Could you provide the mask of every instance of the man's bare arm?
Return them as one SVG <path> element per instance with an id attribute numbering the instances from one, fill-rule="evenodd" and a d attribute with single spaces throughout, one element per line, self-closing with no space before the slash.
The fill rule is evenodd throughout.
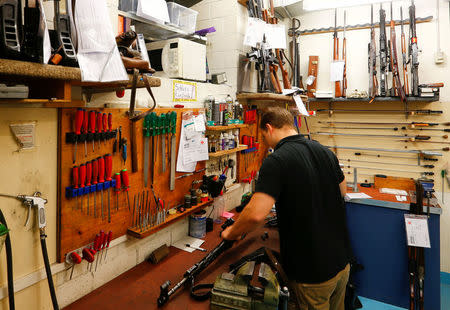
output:
<path id="1" fill-rule="evenodd" d="M 346 195 L 347 191 L 347 186 L 346 181 L 344 176 L 344 180 L 339 184 L 340 190 L 342 197 L 344 197 Z"/>
<path id="2" fill-rule="evenodd" d="M 250 201 L 247 205 L 243 210 L 238 219 L 234 224 L 226 229 L 222 233 L 222 238 L 229 240 L 236 240 L 240 238 L 243 234 L 251 231 L 255 229 L 266 217 L 270 212 L 276 200 L 271 196 L 264 193 L 259 192 L 254 194 Z"/>

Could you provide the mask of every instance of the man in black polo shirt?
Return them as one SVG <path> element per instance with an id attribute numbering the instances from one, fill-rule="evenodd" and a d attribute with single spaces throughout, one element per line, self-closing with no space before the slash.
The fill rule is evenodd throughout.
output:
<path id="1" fill-rule="evenodd" d="M 261 116 L 260 128 L 265 141 L 270 147 L 274 148 L 274 152 L 265 159 L 261 167 L 255 193 L 251 200 L 242 212 L 235 224 L 226 229 L 222 234 L 223 239 L 238 240 L 240 236 L 261 224 L 269 213 L 275 203 L 279 225 L 281 262 L 291 282 L 291 288 L 294 292 L 301 309 L 316 310 L 344 310 L 345 290 L 349 275 L 349 263 L 351 253 L 345 214 L 345 205 L 343 200 L 346 190 L 345 179 L 335 155 L 327 148 L 315 141 L 311 141 L 298 134 L 294 126 L 293 117 L 287 110 L 280 108 L 268 108 Z"/>

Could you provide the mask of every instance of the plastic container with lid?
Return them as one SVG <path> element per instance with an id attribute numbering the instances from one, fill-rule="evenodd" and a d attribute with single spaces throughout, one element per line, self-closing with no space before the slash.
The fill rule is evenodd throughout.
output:
<path id="1" fill-rule="evenodd" d="M 140 0 L 119 0 L 119 10 L 130 13 L 136 14 L 138 2 Z"/>
<path id="2" fill-rule="evenodd" d="M 169 13 L 170 22 L 188 33 L 192 33 L 195 32 L 196 22 L 198 12 L 196 11 L 173 2 L 167 2 L 167 6 Z"/>

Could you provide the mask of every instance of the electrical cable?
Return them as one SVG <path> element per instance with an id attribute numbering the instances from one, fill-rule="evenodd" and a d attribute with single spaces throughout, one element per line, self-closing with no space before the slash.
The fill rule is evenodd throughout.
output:
<path id="1" fill-rule="evenodd" d="M 6 238 L 5 242 L 5 246 L 7 263 L 7 277 L 8 287 L 9 309 L 11 310 L 15 310 L 14 289 L 13 268 L 12 251 L 11 242 L 9 233 L 8 232 Z M 6 229 L 8 229 L 6 221 L 1 209 L 0 210 L 0 222 L 4 225 Z"/>
<path id="2" fill-rule="evenodd" d="M 42 252 L 47 276 L 51 297 L 54 310 L 59 310 L 58 302 L 56 296 L 55 289 L 53 281 L 52 274 L 48 257 L 48 255 L 45 238 L 47 238 L 46 237 L 45 233 L 41 231 L 40 235 Z"/>

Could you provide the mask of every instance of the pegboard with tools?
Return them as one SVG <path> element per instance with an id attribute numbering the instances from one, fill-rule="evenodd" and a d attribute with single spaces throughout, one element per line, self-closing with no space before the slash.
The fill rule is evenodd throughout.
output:
<path id="1" fill-rule="evenodd" d="M 198 114 L 201 109 L 155 109 L 149 130 L 144 130 L 144 119 L 134 123 L 129 120 L 126 109 L 94 109 L 80 110 L 73 108 L 59 109 L 58 184 L 58 262 L 64 261 L 66 255 L 93 242 L 99 230 L 111 231 L 114 238 L 124 235 L 132 224 L 133 199 L 139 193 L 150 191 L 152 184 L 156 196 L 164 200 L 166 211 L 184 202 L 184 196 L 190 189 L 193 181 L 201 180 L 204 174 L 205 162 L 198 162 L 195 170 L 200 172 L 189 175 L 172 171 L 172 162 L 176 164 L 181 130 L 182 112 L 191 111 Z M 146 175 L 148 181 L 144 183 L 144 170 L 148 171 Z M 152 208 L 156 208 L 155 202 L 149 199 Z M 169 179 L 172 172 L 174 175 L 172 185 Z M 171 152 L 173 135 L 175 150 Z M 144 155 L 144 145 L 148 146 L 148 152 Z M 131 132 L 135 132 L 135 138 L 131 137 Z M 148 158 L 148 163 L 144 163 L 144 157 Z M 170 126 L 170 118 L 175 122 Z M 172 112 L 176 113 L 176 121 Z M 173 161 L 171 154 L 175 154 Z M 89 119 L 92 114 L 92 123 Z M 133 147 L 136 151 L 133 156 Z M 137 172 L 133 172 L 133 166 Z"/>
<path id="2" fill-rule="evenodd" d="M 263 143 L 263 137 L 259 128 L 260 114 L 259 110 L 254 106 L 247 106 L 247 107 L 244 113 L 244 123 L 249 125 L 248 126 L 240 129 L 239 135 L 240 143 L 248 146 L 248 149 L 239 152 L 237 162 L 237 180 L 241 183 L 251 183 L 265 158 L 267 154 L 268 150 L 267 146 Z"/>

